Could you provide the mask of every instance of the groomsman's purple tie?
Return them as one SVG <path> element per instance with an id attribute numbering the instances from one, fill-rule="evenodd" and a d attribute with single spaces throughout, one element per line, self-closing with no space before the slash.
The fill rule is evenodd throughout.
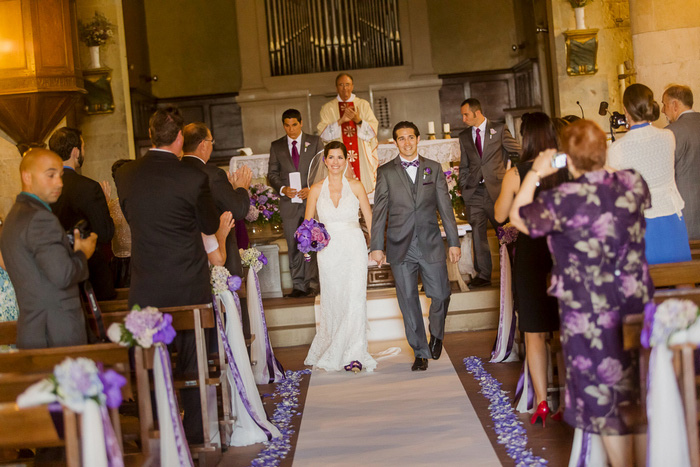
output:
<path id="1" fill-rule="evenodd" d="M 483 155 L 482 143 L 481 141 L 480 130 L 478 127 L 476 130 L 476 135 L 475 142 L 476 148 L 480 157 L 480 159 Z"/>
<path id="2" fill-rule="evenodd" d="M 298 150 L 296 146 L 297 145 L 297 141 L 292 141 L 292 160 L 296 169 L 298 170 L 299 164 L 299 154 Z"/>

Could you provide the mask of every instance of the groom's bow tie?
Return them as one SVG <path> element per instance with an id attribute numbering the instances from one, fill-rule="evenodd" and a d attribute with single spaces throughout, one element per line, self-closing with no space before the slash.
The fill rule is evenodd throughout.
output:
<path id="1" fill-rule="evenodd" d="M 401 164 L 404 169 L 408 169 L 410 167 L 419 167 L 419 161 L 417 158 L 416 160 L 409 162 L 405 161 L 401 161 Z"/>

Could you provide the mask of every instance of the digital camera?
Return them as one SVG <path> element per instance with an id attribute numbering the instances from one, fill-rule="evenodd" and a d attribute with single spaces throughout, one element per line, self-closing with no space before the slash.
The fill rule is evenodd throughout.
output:
<path id="1" fill-rule="evenodd" d="M 553 168 L 560 169 L 566 167 L 567 159 L 567 155 L 566 153 L 562 153 L 560 152 L 555 155 L 552 159 L 552 163 L 551 164 Z"/>
<path id="2" fill-rule="evenodd" d="M 610 126 L 615 129 L 617 129 L 621 127 L 626 127 L 627 125 L 626 116 L 623 114 L 618 113 L 620 112 L 614 111 L 610 117 Z"/>
<path id="3" fill-rule="evenodd" d="M 79 230 L 80 236 L 83 239 L 88 238 L 91 232 L 88 224 L 86 220 L 82 219 L 75 224 L 75 226 L 71 230 L 67 232 L 67 236 L 70 244 L 73 246 L 75 242 L 74 235 L 73 233 L 75 229 Z"/>

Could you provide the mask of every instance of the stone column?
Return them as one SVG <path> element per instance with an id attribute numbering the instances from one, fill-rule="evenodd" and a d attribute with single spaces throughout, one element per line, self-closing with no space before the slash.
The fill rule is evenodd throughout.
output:
<path id="1" fill-rule="evenodd" d="M 696 0 L 630 0 L 630 18 L 635 67 L 637 72 L 636 81 L 648 86 L 653 90 L 656 100 L 660 103 L 663 91 L 670 83 L 689 85 L 693 91 L 697 101 L 700 97 L 700 3 Z M 667 125 L 663 114 L 658 123 L 661 127 Z"/>

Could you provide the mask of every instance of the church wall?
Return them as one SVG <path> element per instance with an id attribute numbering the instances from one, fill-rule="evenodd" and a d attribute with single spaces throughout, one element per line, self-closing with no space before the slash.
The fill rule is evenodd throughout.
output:
<path id="1" fill-rule="evenodd" d="M 230 0 L 208 0 L 204 2 L 195 2 L 187 0 L 145 0 L 145 6 L 151 73 L 158 76 L 158 81 L 153 83 L 152 90 L 154 96 L 160 98 L 204 95 L 237 92 L 241 85 L 241 70 L 235 2 Z"/>
<path id="2" fill-rule="evenodd" d="M 429 2 L 428 15 L 430 30 L 430 41 L 434 71 L 438 74 L 445 74 L 510 68 L 518 63 L 522 58 L 518 51 L 513 51 L 511 46 L 523 42 L 518 37 L 518 28 L 516 24 L 514 2 L 503 0 L 440 0 Z M 513 0 L 518 3 L 523 0 Z"/>
<path id="3" fill-rule="evenodd" d="M 598 50 L 597 55 L 598 71 L 595 75 L 575 76 L 568 76 L 566 72 L 566 57 L 564 31 L 576 29 L 574 13 L 569 2 L 565 0 L 551 0 L 552 20 L 555 48 L 555 65 L 558 94 L 555 99 L 555 112 L 558 117 L 571 114 L 581 116 L 581 111 L 576 103 L 577 99 L 583 108 L 586 118 L 596 121 L 605 131 L 609 129 L 608 118 L 599 116 L 598 109 L 601 101 L 608 101 L 610 111 L 622 111 L 622 97 L 619 92 L 617 74 L 617 66 L 627 60 L 633 60 L 630 27 L 629 4 L 628 0 L 596 0 L 585 7 L 585 26 L 590 29 L 598 29 Z"/>
<path id="4" fill-rule="evenodd" d="M 9 211 L 17 194 L 21 191 L 21 186 L 19 173 L 20 155 L 15 145 L 5 133 L 0 130 L 0 216 L 3 220 Z"/>

